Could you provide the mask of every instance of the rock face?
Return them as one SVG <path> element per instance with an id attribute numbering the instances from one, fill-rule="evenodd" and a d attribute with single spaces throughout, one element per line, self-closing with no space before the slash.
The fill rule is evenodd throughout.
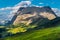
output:
<path id="1" fill-rule="evenodd" d="M 56 18 L 57 17 L 54 12 L 53 12 L 49 6 L 44 6 L 46 7 L 21 7 L 17 12 L 15 16 L 17 16 L 13 23 L 15 25 L 20 24 L 18 23 L 23 23 L 27 25 L 38 22 L 41 20 L 42 20 L 48 19 L 44 22 L 47 22 L 47 20 L 52 20 Z M 40 21 L 42 22 L 44 21 Z"/>

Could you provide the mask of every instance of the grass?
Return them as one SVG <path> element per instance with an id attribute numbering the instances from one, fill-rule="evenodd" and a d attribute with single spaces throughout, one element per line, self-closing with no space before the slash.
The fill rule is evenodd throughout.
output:
<path id="1" fill-rule="evenodd" d="M 60 26 L 56 26 L 58 27 L 45 28 L 44 29 L 32 30 L 21 34 L 17 34 L 13 36 L 10 36 L 3 39 L 6 40 L 60 40 Z"/>

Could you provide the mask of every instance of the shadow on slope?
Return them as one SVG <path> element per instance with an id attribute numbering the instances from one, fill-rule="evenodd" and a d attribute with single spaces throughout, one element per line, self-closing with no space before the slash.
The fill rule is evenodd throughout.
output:
<path id="1" fill-rule="evenodd" d="M 48 28 L 55 27 L 60 25 L 60 17 L 58 17 L 55 19 L 50 21 L 46 19 L 46 21 L 49 21 L 44 23 L 44 21 L 41 26 L 40 23 L 42 22 L 38 22 L 37 27 L 36 27 L 32 29 L 28 29 L 27 33 L 28 32 L 32 30 L 36 30 Z"/>

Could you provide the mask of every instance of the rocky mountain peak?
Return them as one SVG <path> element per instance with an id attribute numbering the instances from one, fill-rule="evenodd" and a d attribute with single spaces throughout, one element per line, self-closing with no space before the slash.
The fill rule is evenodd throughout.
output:
<path id="1" fill-rule="evenodd" d="M 50 7 L 49 6 L 46 6 L 42 7 L 20 7 L 15 16 L 16 16 L 16 17 L 13 23 L 15 25 L 20 23 L 24 23 L 24 24 L 28 25 L 39 20 L 43 19 L 44 20 L 45 19 L 52 20 L 56 18 L 57 17 Z M 46 20 L 46 22 L 47 22 L 47 21 Z"/>

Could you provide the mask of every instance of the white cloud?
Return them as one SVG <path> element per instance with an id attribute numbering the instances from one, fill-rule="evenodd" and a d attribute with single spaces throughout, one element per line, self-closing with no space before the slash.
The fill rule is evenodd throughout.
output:
<path id="1" fill-rule="evenodd" d="M 0 10 L 5 10 L 14 9 L 11 7 L 8 7 L 4 8 L 0 8 Z"/>
<path id="2" fill-rule="evenodd" d="M 7 10 L 13 10 L 19 8 L 17 7 L 6 7 L 4 8 L 0 8 L 0 11 Z"/>
<path id="3" fill-rule="evenodd" d="M 52 8 L 52 9 L 55 13 L 56 15 L 60 17 L 60 9 L 56 8 Z"/>
<path id="4" fill-rule="evenodd" d="M 14 13 L 17 12 L 20 7 L 26 7 L 30 5 L 31 3 L 31 1 L 21 1 L 20 3 L 16 4 L 13 8 L 14 10 L 10 13 Z"/>
<path id="5" fill-rule="evenodd" d="M 14 6 L 22 6 L 26 5 L 27 6 L 31 4 L 31 1 L 22 1 L 16 5 Z"/>
<path id="6" fill-rule="evenodd" d="M 8 18 L 10 18 L 17 12 L 20 7 L 26 7 L 30 5 L 32 3 L 29 1 L 21 1 L 21 2 L 17 4 L 13 7 L 8 7 L 5 9 L 10 9 L 14 10 L 10 12 L 10 15 L 8 15 Z"/>
<path id="7" fill-rule="evenodd" d="M 28 6 L 32 3 L 29 1 L 21 1 L 21 2 L 17 4 L 13 7 L 10 7 L 0 8 L 0 10 L 14 10 L 20 8 L 21 7 Z"/>

